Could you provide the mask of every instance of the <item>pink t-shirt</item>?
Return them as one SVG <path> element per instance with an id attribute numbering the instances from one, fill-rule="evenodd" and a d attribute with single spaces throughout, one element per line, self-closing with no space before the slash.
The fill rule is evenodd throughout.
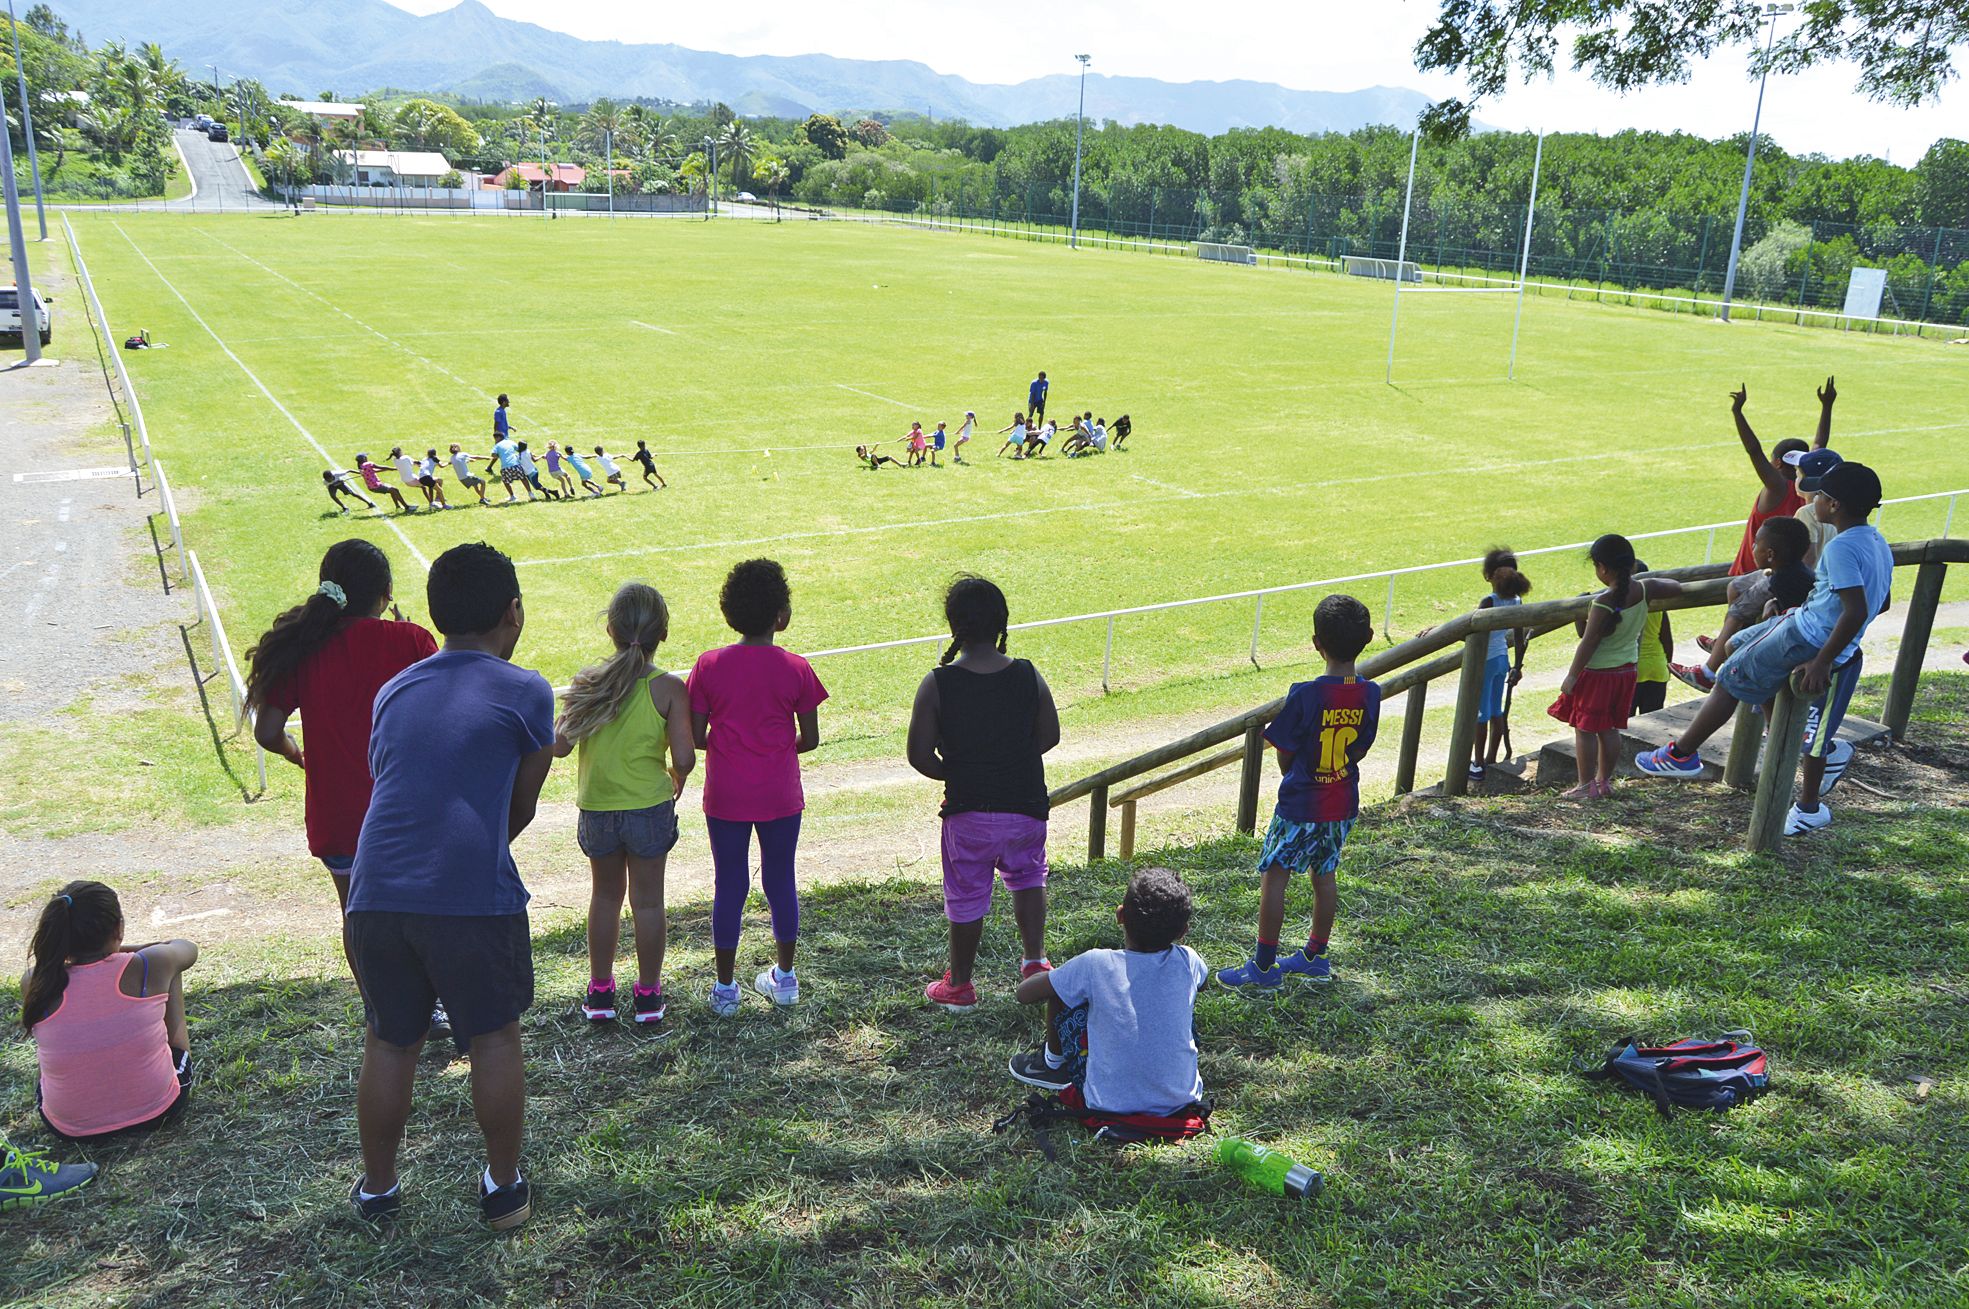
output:
<path id="1" fill-rule="evenodd" d="M 805 658 L 778 646 L 736 644 L 701 654 L 687 679 L 691 711 L 709 717 L 703 809 L 708 816 L 730 821 L 767 822 L 804 810 L 797 751 L 797 714 L 813 711 L 829 696 Z"/>

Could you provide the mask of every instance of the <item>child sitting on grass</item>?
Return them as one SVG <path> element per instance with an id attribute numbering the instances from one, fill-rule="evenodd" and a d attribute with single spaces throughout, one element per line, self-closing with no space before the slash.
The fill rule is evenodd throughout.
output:
<path id="1" fill-rule="evenodd" d="M 44 905 L 30 946 L 31 966 L 21 983 L 21 1021 L 35 1041 L 40 1073 L 36 1097 L 42 1118 L 53 1132 L 67 1140 L 88 1141 L 150 1130 L 178 1115 L 189 1096 L 189 1042 L 181 978 L 199 957 L 196 944 L 178 939 L 125 949 L 125 920 L 116 893 L 101 882 L 71 881 Z"/>
<path id="2" fill-rule="evenodd" d="M 1020 1003 L 1047 1005 L 1047 1037 L 1043 1047 L 1012 1057 L 1009 1072 L 1019 1082 L 1056 1092 L 1076 1086 L 1088 1108 L 1112 1114 L 1173 1114 L 1203 1097 L 1194 1030 L 1194 998 L 1209 974 L 1202 958 L 1182 942 L 1194 917 L 1190 891 L 1174 871 L 1149 867 L 1133 874 L 1116 914 L 1126 948 L 1090 950 L 1022 981 L 1016 994 Z"/>
<path id="3" fill-rule="evenodd" d="M 1292 686 L 1279 713 L 1266 728 L 1265 738 L 1275 749 L 1282 776 L 1273 817 L 1256 866 L 1264 879 L 1255 954 L 1245 964 L 1218 972 L 1219 983 L 1246 995 L 1276 992 L 1288 974 L 1318 983 L 1332 977 L 1326 952 L 1337 907 L 1336 871 L 1344 845 L 1359 812 L 1359 764 L 1376 737 L 1381 697 L 1378 684 L 1358 677 L 1355 662 L 1372 637 L 1372 617 L 1364 604 L 1349 595 L 1324 596 L 1314 612 L 1314 645 L 1327 662 L 1324 676 Z M 1315 895 L 1313 925 L 1304 949 L 1282 959 L 1277 955 L 1289 882 L 1300 872 L 1311 872 Z"/>

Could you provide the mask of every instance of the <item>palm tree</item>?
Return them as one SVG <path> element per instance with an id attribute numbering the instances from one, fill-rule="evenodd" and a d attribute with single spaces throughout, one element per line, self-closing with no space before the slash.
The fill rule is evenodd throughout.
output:
<path id="1" fill-rule="evenodd" d="M 742 189 L 745 170 L 755 152 L 755 139 L 742 122 L 734 118 L 716 139 L 717 149 L 731 161 L 733 189 Z"/>
<path id="2" fill-rule="evenodd" d="M 622 110 L 620 126 L 617 133 L 620 150 L 632 159 L 640 156 L 651 125 L 651 116 L 647 108 L 640 104 L 632 104 Z"/>
<path id="3" fill-rule="evenodd" d="M 778 193 L 790 179 L 790 171 L 784 160 L 775 157 L 767 160 L 758 173 L 758 179 L 764 186 L 773 205 L 776 222 L 780 220 L 778 200 Z"/>
<path id="4" fill-rule="evenodd" d="M 595 101 L 582 121 L 581 130 L 582 137 L 590 146 L 598 151 L 611 147 L 622 134 L 624 114 L 611 99 L 604 98 Z M 612 159 L 607 162 L 612 165 Z"/>
<path id="5" fill-rule="evenodd" d="M 675 157 L 680 138 L 673 121 L 654 116 L 645 130 L 644 145 L 648 159 L 653 162 L 666 162 Z"/>

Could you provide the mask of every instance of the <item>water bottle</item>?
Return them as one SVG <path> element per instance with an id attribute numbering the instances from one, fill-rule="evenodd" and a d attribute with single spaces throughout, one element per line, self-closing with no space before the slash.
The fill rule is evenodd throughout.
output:
<path id="1" fill-rule="evenodd" d="M 1324 1185 L 1321 1174 L 1272 1149 L 1240 1138 L 1227 1137 L 1220 1140 L 1216 1153 L 1218 1161 L 1256 1188 L 1272 1193 L 1309 1199 L 1318 1194 Z"/>

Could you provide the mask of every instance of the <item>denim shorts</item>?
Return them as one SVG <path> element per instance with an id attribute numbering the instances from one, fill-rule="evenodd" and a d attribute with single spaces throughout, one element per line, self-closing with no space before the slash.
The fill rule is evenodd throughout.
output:
<path id="1" fill-rule="evenodd" d="M 1738 633 L 1732 643 L 1732 652 L 1717 671 L 1716 683 L 1738 702 L 1759 705 L 1772 699 L 1797 667 L 1812 660 L 1821 646 L 1805 638 L 1789 615 L 1765 620 Z"/>
<path id="2" fill-rule="evenodd" d="M 578 845 L 589 858 L 601 858 L 624 852 L 636 858 L 657 858 L 667 855 L 678 841 L 678 827 L 673 800 L 658 805 L 635 810 L 609 811 L 580 810 L 577 828 Z"/>

